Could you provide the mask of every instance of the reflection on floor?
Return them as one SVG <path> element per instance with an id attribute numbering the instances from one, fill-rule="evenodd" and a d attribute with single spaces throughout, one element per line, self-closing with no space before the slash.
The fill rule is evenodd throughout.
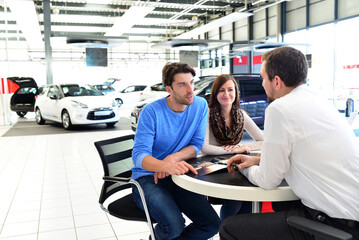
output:
<path id="1" fill-rule="evenodd" d="M 93 239 L 112 240 L 116 239 L 125 240 L 131 240 L 148 239 L 149 231 L 145 223 L 120 220 L 104 213 L 99 207 L 98 199 L 102 183 L 103 172 L 101 162 L 93 143 L 97 141 L 127 134 L 132 130 L 113 130 L 112 131 L 80 132 L 64 134 L 53 134 L 6 137 L 0 137 L 0 190 L 1 194 L 0 203 L 0 239 L 52 240 L 58 239 L 65 240 L 88 240 Z M 214 239 L 219 239 L 218 234 Z"/>
<path id="2" fill-rule="evenodd" d="M 52 122 L 47 120 L 44 125 L 38 125 L 33 117 L 26 116 L 25 118 L 20 118 L 16 119 L 16 123 L 5 133 L 2 135 L 3 137 L 18 136 L 42 135 L 51 134 L 63 134 L 74 133 L 89 132 L 106 131 L 121 130 L 125 130 L 130 129 L 131 122 L 129 118 L 125 117 L 121 117 L 118 123 L 113 127 L 107 127 L 106 124 L 88 125 L 79 125 L 73 126 L 72 130 L 66 130 L 63 128 L 61 123 Z"/>

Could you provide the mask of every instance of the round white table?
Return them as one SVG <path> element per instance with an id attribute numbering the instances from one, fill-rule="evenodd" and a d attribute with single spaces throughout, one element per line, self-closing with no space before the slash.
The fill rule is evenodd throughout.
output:
<path id="1" fill-rule="evenodd" d="M 185 175 L 173 175 L 172 178 L 175 184 L 187 190 L 207 196 L 233 200 L 252 201 L 253 205 L 252 212 L 261 212 L 261 202 L 266 201 L 276 202 L 277 201 L 290 201 L 299 199 L 293 192 L 284 180 L 277 188 L 270 190 L 266 190 L 256 186 L 249 182 L 247 178 L 239 172 L 235 174 L 229 174 L 226 169 L 224 169 L 217 172 L 202 176 L 190 173 Z M 209 161 L 217 156 L 205 156 L 189 161 L 192 165 L 199 162 Z"/>

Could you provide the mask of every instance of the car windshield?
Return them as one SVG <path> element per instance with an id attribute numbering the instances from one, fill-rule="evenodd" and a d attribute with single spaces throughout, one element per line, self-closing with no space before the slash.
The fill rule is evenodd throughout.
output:
<path id="1" fill-rule="evenodd" d="M 200 90 L 207 86 L 216 79 L 214 77 L 212 78 L 206 78 L 198 81 L 194 83 L 194 90 L 197 91 L 195 90 Z"/>
<path id="2" fill-rule="evenodd" d="M 93 87 L 89 85 L 81 85 L 75 84 L 72 84 L 68 85 L 61 85 L 62 90 L 65 96 L 65 97 L 74 96 L 94 96 L 103 95 L 102 93 L 97 90 Z"/>
<path id="3" fill-rule="evenodd" d="M 152 85 L 151 88 L 152 91 L 166 91 L 165 86 L 161 83 L 157 83 L 159 84 Z"/>
<path id="4" fill-rule="evenodd" d="M 32 87 L 27 87 L 19 89 L 20 90 L 16 93 L 19 94 L 36 94 L 37 90 L 36 88 Z"/>

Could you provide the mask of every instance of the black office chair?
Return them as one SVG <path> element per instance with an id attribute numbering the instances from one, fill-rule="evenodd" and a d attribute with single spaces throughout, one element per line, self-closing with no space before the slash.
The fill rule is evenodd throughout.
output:
<path id="1" fill-rule="evenodd" d="M 134 143 L 134 134 L 128 135 L 111 139 L 95 142 L 95 146 L 101 158 L 104 171 L 104 184 L 103 184 L 99 201 L 101 208 L 106 212 L 116 217 L 127 220 L 140 221 L 147 222 L 150 230 L 151 238 L 155 240 L 155 237 L 152 224 L 156 221 L 150 217 L 147 207 L 143 191 L 139 183 L 131 178 L 131 169 L 133 165 L 132 158 L 132 150 Z M 131 193 L 108 204 L 107 209 L 104 205 L 104 202 L 112 195 L 126 189 L 130 188 L 132 184 L 136 186 L 140 194 L 143 206 L 144 206 L 145 212 L 138 208 Z"/>
<path id="2" fill-rule="evenodd" d="M 287 218 L 287 223 L 291 226 L 298 229 L 308 233 L 314 235 L 316 240 L 350 240 L 352 239 L 352 235 L 339 229 L 313 220 L 298 216 L 291 216 Z"/>

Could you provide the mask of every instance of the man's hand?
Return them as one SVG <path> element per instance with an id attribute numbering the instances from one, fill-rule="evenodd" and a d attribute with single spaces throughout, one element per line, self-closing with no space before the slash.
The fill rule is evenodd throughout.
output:
<path id="1" fill-rule="evenodd" d="M 238 167 L 238 169 L 247 168 L 253 165 L 258 165 L 260 160 L 260 156 L 251 156 L 239 154 L 237 154 L 229 159 L 227 163 L 227 168 L 229 173 L 235 173 L 235 170 L 232 164 L 236 164 Z"/>
<path id="2" fill-rule="evenodd" d="M 165 164 L 166 164 L 164 172 L 156 172 L 154 176 L 154 180 L 156 184 L 158 183 L 158 179 L 164 178 L 170 175 L 182 175 L 190 171 L 196 174 L 197 174 L 197 171 L 191 165 L 184 161 L 176 162 L 170 162 L 166 161 Z"/>
<path id="3" fill-rule="evenodd" d="M 249 147 L 245 144 L 240 146 L 238 145 L 225 145 L 221 147 L 228 152 L 235 153 L 240 153 L 249 154 L 250 152 L 250 151 Z"/>

